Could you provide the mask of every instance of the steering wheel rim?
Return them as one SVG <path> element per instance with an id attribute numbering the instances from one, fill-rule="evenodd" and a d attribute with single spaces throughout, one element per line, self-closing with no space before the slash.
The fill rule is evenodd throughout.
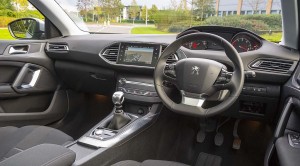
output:
<path id="1" fill-rule="evenodd" d="M 154 73 L 154 81 L 156 90 L 164 105 L 172 111 L 177 113 L 195 116 L 202 117 L 210 117 L 221 113 L 228 109 L 237 99 L 241 93 L 244 82 L 244 69 L 243 64 L 238 52 L 236 50 L 228 41 L 221 37 L 213 34 L 207 33 L 199 32 L 183 36 L 179 38 L 168 46 L 164 51 L 160 57 L 155 68 Z M 203 38 L 201 39 L 207 39 L 223 47 L 227 56 L 232 62 L 234 66 L 234 71 L 229 82 L 225 84 L 213 84 L 213 91 L 226 89 L 230 91 L 230 95 L 221 103 L 213 107 L 205 109 L 198 105 L 188 105 L 182 103 L 178 104 L 172 101 L 168 96 L 164 90 L 163 83 L 166 77 L 164 70 L 167 64 L 166 62 L 169 56 L 174 53 L 185 43 Z M 206 63 L 210 63 L 217 66 L 221 63 L 211 60 L 208 61 L 201 58 L 196 58 L 201 59 L 202 65 Z M 169 78 L 167 77 L 170 82 L 176 84 L 176 79 Z M 196 98 L 200 100 L 202 98 L 201 94 Z M 179 89 L 182 93 L 182 95 L 186 95 L 183 90 Z M 216 67 L 219 68 L 215 71 L 218 72 L 220 67 Z M 202 77 L 206 79 L 204 81 L 209 78 L 207 77 Z M 197 60 L 194 57 L 193 61 Z M 210 72 L 215 72 L 212 69 Z M 182 69 L 187 67 L 181 67 Z M 181 60 L 177 62 L 178 64 Z M 184 60 L 188 62 L 189 64 L 188 60 Z M 201 61 L 199 60 L 199 65 Z M 220 69 L 223 71 L 223 68 Z"/>

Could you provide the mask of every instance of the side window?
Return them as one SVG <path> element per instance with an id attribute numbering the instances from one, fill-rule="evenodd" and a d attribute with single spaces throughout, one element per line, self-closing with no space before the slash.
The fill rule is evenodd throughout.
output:
<path id="1" fill-rule="evenodd" d="M 0 40 L 5 40 L 28 39 L 45 39 L 44 28 L 44 16 L 33 6 L 26 0 L 0 0 Z"/>

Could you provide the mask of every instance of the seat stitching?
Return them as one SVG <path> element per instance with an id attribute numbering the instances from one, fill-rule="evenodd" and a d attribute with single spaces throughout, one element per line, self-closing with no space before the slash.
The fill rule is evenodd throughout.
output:
<path id="1" fill-rule="evenodd" d="M 67 152 L 65 153 L 60 156 L 54 158 L 47 162 L 42 165 L 42 166 L 46 166 L 49 165 L 54 162 L 62 158 L 72 154 L 72 152 Z"/>

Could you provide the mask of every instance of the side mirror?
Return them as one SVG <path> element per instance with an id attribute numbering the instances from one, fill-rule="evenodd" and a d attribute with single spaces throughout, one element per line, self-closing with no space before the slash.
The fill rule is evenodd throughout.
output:
<path id="1" fill-rule="evenodd" d="M 18 19 L 9 23 L 8 26 L 9 31 L 12 36 L 17 39 L 45 39 L 45 32 L 44 21 L 38 19 L 32 18 L 20 18 L 22 19 Z"/>

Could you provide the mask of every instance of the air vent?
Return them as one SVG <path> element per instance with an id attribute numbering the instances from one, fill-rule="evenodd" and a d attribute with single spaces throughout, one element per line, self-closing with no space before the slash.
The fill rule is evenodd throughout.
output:
<path id="1" fill-rule="evenodd" d="M 53 51 L 57 52 L 64 51 L 68 51 L 69 49 L 68 45 L 67 44 L 55 43 L 56 44 L 52 43 L 49 43 L 48 46 L 48 51 Z"/>
<path id="2" fill-rule="evenodd" d="M 115 43 L 117 44 L 114 44 L 105 49 L 102 53 L 102 56 L 106 59 L 111 62 L 114 62 L 114 64 L 117 60 L 118 55 L 119 51 L 119 47 L 120 43 Z"/>
<path id="3" fill-rule="evenodd" d="M 278 60 L 262 59 L 258 59 L 260 60 L 257 60 L 249 66 L 254 69 L 269 71 L 272 72 L 276 72 L 287 73 L 292 72 L 292 69 L 291 69 L 294 63 L 292 61 Z"/>
<path id="4" fill-rule="evenodd" d="M 176 53 L 171 55 L 168 57 L 168 58 L 166 63 L 169 64 L 170 64 L 174 63 L 178 61 L 178 57 Z M 161 54 L 162 52 L 163 54 L 163 52 L 167 46 L 162 46 Z"/>

